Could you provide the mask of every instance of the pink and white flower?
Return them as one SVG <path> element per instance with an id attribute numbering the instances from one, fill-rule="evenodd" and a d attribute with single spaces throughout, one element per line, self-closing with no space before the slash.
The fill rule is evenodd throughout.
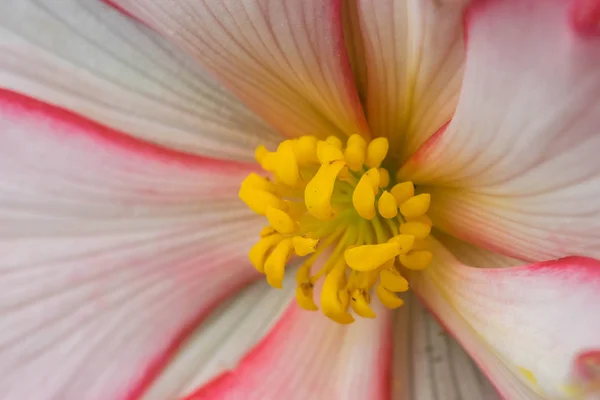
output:
<path id="1" fill-rule="evenodd" d="M 600 117 L 600 2 L 596 0 L 483 0 L 470 3 L 425 0 L 45 0 L 17 0 L 0 3 L 0 298 L 2 329 L 0 335 L 0 393 L 9 399 L 365 399 L 487 398 L 490 394 L 467 358 L 424 311 L 423 304 L 472 357 L 502 397 L 509 399 L 580 398 L 600 391 Z M 433 264 L 423 271 L 406 273 L 413 294 L 398 311 L 377 310 L 378 318 L 344 326 L 300 309 L 293 301 L 295 283 L 286 279 L 283 290 L 272 290 L 261 282 L 242 289 L 259 277 L 246 256 L 264 222 L 237 199 L 240 182 L 257 168 L 252 155 L 257 144 L 275 147 L 282 137 L 346 135 L 387 138 L 400 174 L 431 194 Z"/>

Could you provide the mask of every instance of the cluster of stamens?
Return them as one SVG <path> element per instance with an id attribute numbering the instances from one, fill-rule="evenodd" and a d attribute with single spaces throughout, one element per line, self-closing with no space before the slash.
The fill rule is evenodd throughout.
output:
<path id="1" fill-rule="evenodd" d="M 293 255 L 307 258 L 298 269 L 296 297 L 298 304 L 306 310 L 318 310 L 313 295 L 315 284 L 323 277 L 320 299 L 321 310 L 326 316 L 340 323 L 350 323 L 354 321 L 350 308 L 361 317 L 374 318 L 375 314 L 371 306 L 371 293 L 373 289 L 382 304 L 391 309 L 399 307 L 404 303 L 396 294 L 408 290 L 408 282 L 401 274 L 402 269 L 421 270 L 430 264 L 433 255 L 427 249 L 425 240 L 430 233 L 432 224 L 426 213 L 429 207 L 430 195 L 426 193 L 416 195 L 413 183 L 409 181 L 393 183 L 388 170 L 380 167 L 388 152 L 388 141 L 384 138 L 377 138 L 368 143 L 359 135 L 351 135 L 345 145 L 336 137 L 319 140 L 313 136 L 306 136 L 282 142 L 276 151 L 271 152 L 261 145 L 256 149 L 256 158 L 262 168 L 273 176 L 272 180 L 254 173 L 250 174 L 241 185 L 239 196 L 253 211 L 266 217 L 269 223 L 261 232 L 260 239 L 249 252 L 250 261 L 259 272 L 263 273 L 271 286 L 281 288 L 287 263 Z M 320 268 L 313 270 L 319 259 Z"/>

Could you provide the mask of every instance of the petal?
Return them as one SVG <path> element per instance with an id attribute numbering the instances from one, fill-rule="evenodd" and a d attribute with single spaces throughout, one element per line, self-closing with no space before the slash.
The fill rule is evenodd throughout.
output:
<path id="1" fill-rule="evenodd" d="M 368 136 L 367 127 L 354 85 L 343 37 L 340 0 L 288 0 L 284 1 L 270 0 L 203 0 L 181 0 L 176 2 L 159 0 L 114 0 L 114 2 L 166 35 L 175 43 L 185 49 L 219 78 L 255 111 L 276 128 L 288 136 L 314 134 L 323 136 L 359 133 Z"/>
<path id="2" fill-rule="evenodd" d="M 265 281 L 257 282 L 218 309 L 190 336 L 158 378 L 143 396 L 147 400 L 158 400 L 182 398 L 193 393 L 200 387 L 219 375 L 235 369 L 240 360 L 250 350 L 269 332 L 281 317 L 282 313 L 287 310 L 295 292 L 294 274 L 287 274 L 283 290 L 273 290 Z"/>
<path id="3" fill-rule="evenodd" d="M 293 303 L 263 340 L 243 358 L 236 368 L 202 387 L 186 399 L 191 400 L 223 398 L 232 399 L 278 399 L 282 398 L 299 399 L 317 398 L 322 399 L 389 399 L 389 373 L 391 361 L 391 314 L 380 307 L 375 307 L 378 315 L 375 320 L 359 320 L 351 325 L 340 325 L 325 318 L 318 312 L 306 312 Z"/>
<path id="4" fill-rule="evenodd" d="M 434 262 L 428 270 L 410 275 L 412 287 L 425 304 L 466 349 L 505 398 L 514 399 L 562 398 L 569 397 L 582 388 L 573 386 L 570 369 L 581 352 L 600 348 L 600 315 L 596 312 L 600 297 L 600 262 L 589 258 L 573 257 L 510 268 L 477 268 L 463 264 L 437 242 L 433 242 Z"/>
<path id="5" fill-rule="evenodd" d="M 436 226 L 456 236 L 519 258 L 534 261 L 577 255 L 600 258 L 600 203 L 596 199 L 600 193 L 600 136 L 597 129 L 600 124 L 600 38 L 579 36 L 571 27 L 568 17 L 569 1 L 510 0 L 477 3 L 468 16 L 469 37 L 465 81 L 456 115 L 445 131 L 430 140 L 401 170 L 403 177 L 424 185 L 434 184 L 442 187 L 432 194 L 432 214 Z"/>
<path id="6" fill-rule="evenodd" d="M 499 398 L 493 387 L 456 341 L 450 336 L 445 331 L 413 296 L 407 296 L 405 305 L 397 310 L 395 317 L 393 381 L 393 399 L 402 399 L 423 400 L 451 398 L 456 399 L 481 399 L 490 400 Z"/>
<path id="7" fill-rule="evenodd" d="M 89 118 L 138 137 L 188 152 L 214 157 L 251 159 L 254 147 L 261 142 L 276 143 L 277 135 L 233 96 L 212 81 L 193 59 L 165 41 L 147 27 L 135 22 L 97 0 L 84 0 L 44 1 L 22 0 L 16 6 L 10 2 L 0 3 L 0 87 L 8 88 L 71 110 Z"/>
<path id="8" fill-rule="evenodd" d="M 390 145 L 401 162 L 414 152 L 451 117 L 455 109 L 461 81 L 464 56 L 462 26 L 463 7 L 455 2 L 427 0 L 358 0 L 358 12 L 364 45 L 364 56 L 367 72 L 366 112 L 373 134 L 390 138 Z"/>
<path id="9" fill-rule="evenodd" d="M 246 251 L 259 224 L 236 198 L 238 183 L 250 169 L 245 165 L 212 160 L 177 153 L 141 142 L 65 111 L 12 92 L 0 91 L 0 301 L 3 326 L 0 336 L 0 387 L 7 398 L 82 398 L 105 399 L 137 397 L 161 369 L 198 321 L 223 298 L 256 277 L 246 258 Z"/>

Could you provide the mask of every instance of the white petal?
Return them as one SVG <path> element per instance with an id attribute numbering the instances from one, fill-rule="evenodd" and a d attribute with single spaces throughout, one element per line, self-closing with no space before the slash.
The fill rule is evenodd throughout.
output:
<path id="1" fill-rule="evenodd" d="M 218 157 L 251 159 L 254 147 L 261 142 L 275 143 L 277 135 L 234 97 L 223 89 L 204 73 L 193 59 L 165 41 L 147 27 L 137 23 L 97 0 L 21 0 L 17 2 L 5 1 L 0 3 L 0 87 L 8 88 L 72 110 L 89 118 L 138 137 L 188 152 Z"/>
<path id="2" fill-rule="evenodd" d="M 105 399 L 134 397 L 143 391 L 194 327 L 219 301 L 256 277 L 245 256 L 260 223 L 238 202 L 237 193 L 238 182 L 251 170 L 245 165 L 211 160 L 170 151 L 129 137 L 59 109 L 15 93 L 0 91 L 0 269 L 0 309 L 3 328 L 0 332 L 0 390 L 6 398 L 22 399 L 67 398 Z"/>
<path id="3" fill-rule="evenodd" d="M 186 399 L 208 399 L 213 398 L 242 399 L 346 399 L 350 400 L 371 399 L 388 399 L 390 394 L 389 372 L 391 361 L 391 313 L 381 307 L 374 307 L 379 316 L 374 320 L 360 320 L 349 326 L 340 325 L 329 320 L 319 313 L 302 310 L 294 303 L 286 311 L 274 327 L 241 361 L 236 368 L 200 388 Z"/>
<path id="4" fill-rule="evenodd" d="M 486 377 L 482 375 L 479 369 L 461 347 L 435 320 L 424 308 L 415 297 L 410 295 L 405 297 L 405 305 L 399 308 L 395 316 L 393 383 L 393 399 L 429 400 L 444 399 L 448 398 L 457 399 L 482 399 L 487 400 L 498 399 L 498 396 Z"/>
<path id="5" fill-rule="evenodd" d="M 282 290 L 274 290 L 263 280 L 246 289 L 232 300 L 221 306 L 191 335 L 168 366 L 144 395 L 145 400 L 160 400 L 184 397 L 217 376 L 235 370 L 242 357 L 257 344 L 273 327 L 290 304 L 295 292 L 294 274 L 288 273 Z"/>
<path id="6" fill-rule="evenodd" d="M 155 28 L 191 54 L 269 123 L 288 136 L 312 134 L 321 136 L 334 135 L 342 136 L 358 133 L 368 136 L 369 132 L 354 84 L 344 42 L 341 13 L 341 0 L 204 0 L 113 0 L 118 5 Z"/>
<path id="7" fill-rule="evenodd" d="M 358 14 L 364 46 L 363 61 L 366 65 L 366 113 L 374 135 L 389 137 L 390 145 L 399 161 L 403 161 L 450 119 L 455 109 L 461 82 L 464 57 L 464 48 L 462 26 L 463 6 L 451 2 L 427 0 L 358 0 Z"/>
<path id="8" fill-rule="evenodd" d="M 583 5 L 557 0 L 508 0 L 475 3 L 467 18 L 468 36 L 465 78 L 456 115 L 446 130 L 426 143 L 402 169 L 403 176 L 423 185 L 438 185 L 432 195 L 432 217 L 437 227 L 465 240 L 524 260 L 537 261 L 572 255 L 600 258 L 600 159 L 600 71 L 600 36 L 582 36 L 575 31 L 569 18 L 571 8 Z"/>
<path id="9" fill-rule="evenodd" d="M 476 268 L 463 264 L 439 244 L 432 241 L 433 263 L 428 269 L 410 275 L 411 287 L 448 330 L 465 348 L 504 397 L 512 399 L 569 398 L 588 389 L 573 381 L 573 367 L 583 353 L 600 350 L 600 316 L 597 312 L 597 305 L 600 301 L 600 262 L 589 258 L 573 257 L 510 268 L 485 268 L 482 264 Z"/>

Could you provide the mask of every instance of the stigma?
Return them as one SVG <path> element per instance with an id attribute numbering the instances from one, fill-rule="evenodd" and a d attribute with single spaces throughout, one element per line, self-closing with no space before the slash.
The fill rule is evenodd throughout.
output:
<path id="1" fill-rule="evenodd" d="M 322 141 L 311 135 L 283 141 L 274 152 L 262 146 L 257 147 L 255 155 L 266 176 L 252 173 L 240 184 L 239 196 L 253 211 L 265 217 L 268 223 L 262 230 L 258 241 L 249 251 L 249 260 L 273 288 L 281 288 L 288 263 L 295 256 L 305 258 L 296 273 L 296 300 L 301 308 L 312 311 L 319 310 L 314 291 L 316 284 L 321 287 L 319 303 L 321 312 L 334 321 L 344 324 L 352 323 L 355 316 L 374 319 L 375 313 L 371 305 L 375 295 L 385 307 L 392 309 L 402 306 L 403 301 L 397 294 L 409 290 L 409 284 L 403 275 L 404 270 L 422 270 L 430 264 L 433 255 L 427 248 L 425 240 L 430 234 L 432 224 L 427 214 L 431 196 L 427 193 L 416 194 L 414 184 L 409 181 L 397 182 L 398 178 L 382 166 L 389 150 L 387 138 L 377 138 L 369 142 L 359 135 L 351 135 L 345 144 L 335 136 Z"/>

